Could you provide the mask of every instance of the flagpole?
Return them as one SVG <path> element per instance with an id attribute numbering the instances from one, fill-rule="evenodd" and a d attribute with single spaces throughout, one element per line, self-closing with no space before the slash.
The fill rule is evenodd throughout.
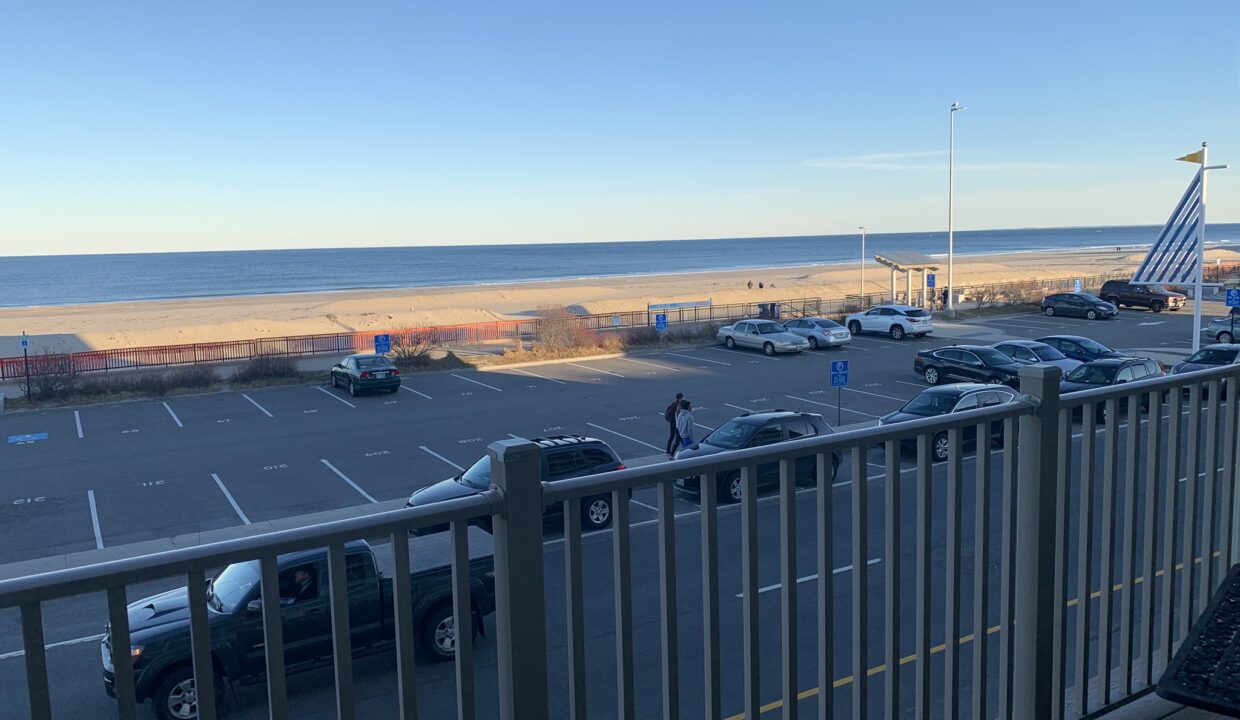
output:
<path id="1" fill-rule="evenodd" d="M 1201 168 L 1201 196 L 1200 213 L 1197 225 L 1197 267 L 1195 277 L 1193 329 L 1192 349 L 1195 354 L 1200 348 L 1203 294 L 1204 253 L 1205 235 L 1207 188 L 1207 143 L 1203 141 L 1200 160 Z"/>

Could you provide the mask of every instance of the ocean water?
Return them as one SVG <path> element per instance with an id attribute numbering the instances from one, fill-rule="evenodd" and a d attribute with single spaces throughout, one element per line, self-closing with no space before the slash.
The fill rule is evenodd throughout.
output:
<path id="1" fill-rule="evenodd" d="M 860 254 L 858 235 L 560 244 L 247 251 L 22 257 L 0 258 L 0 307 L 16 307 L 261 294 L 504 283 L 841 263 L 857 261 Z M 972 231 L 955 233 L 955 253 L 967 255 L 1062 249 L 1132 247 L 1151 244 L 1158 231 L 1156 226 L 1105 227 Z M 931 255 L 947 253 L 946 232 L 926 233 L 869 234 L 866 253 L 909 250 Z M 1240 224 L 1209 225 L 1208 245 L 1240 242 Z"/>

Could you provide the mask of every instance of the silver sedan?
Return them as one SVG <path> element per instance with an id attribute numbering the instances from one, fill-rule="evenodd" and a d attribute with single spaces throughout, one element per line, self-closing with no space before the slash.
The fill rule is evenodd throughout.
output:
<path id="1" fill-rule="evenodd" d="M 820 347 L 837 347 L 848 345 L 851 340 L 851 333 L 843 326 L 833 320 L 819 317 L 805 317 L 788 321 L 782 324 L 788 331 L 802 337 L 806 338 L 812 348 L 816 349 Z"/>
<path id="2" fill-rule="evenodd" d="M 739 346 L 761 349 L 768 355 L 773 355 L 778 352 L 799 352 L 810 347 L 808 340 L 790 332 L 778 323 L 767 320 L 744 320 L 721 328 L 716 337 L 731 350 Z"/>

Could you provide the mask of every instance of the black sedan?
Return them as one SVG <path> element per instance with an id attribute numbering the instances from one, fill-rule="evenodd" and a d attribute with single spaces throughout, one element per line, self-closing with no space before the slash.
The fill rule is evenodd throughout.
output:
<path id="1" fill-rule="evenodd" d="M 1045 297 L 1041 304 L 1042 312 L 1049 317 L 1058 315 L 1081 317 L 1091 320 L 1109 318 L 1118 315 L 1118 309 L 1114 305 L 1088 293 L 1079 292 L 1053 294 Z"/>
<path id="2" fill-rule="evenodd" d="M 1151 359 L 1139 358 L 1106 358 L 1085 363 L 1067 375 L 1060 383 L 1060 394 L 1065 395 L 1080 391 L 1126 383 L 1161 376 L 1165 374 L 1157 362 Z M 1105 403 L 1098 403 L 1096 412 L 1099 420 L 1105 419 Z M 1126 410 L 1128 400 L 1122 397 L 1119 401 L 1120 411 Z M 1142 410 L 1148 406 L 1148 400 L 1142 395 Z"/>
<path id="3" fill-rule="evenodd" d="M 400 373 L 390 359 L 383 355 L 369 354 L 356 354 L 345 358 L 331 369 L 330 378 L 333 387 L 346 386 L 351 396 L 356 396 L 363 391 L 383 389 L 393 393 L 397 392 L 401 384 Z"/>
<path id="4" fill-rule="evenodd" d="M 1055 335 L 1039 338 L 1038 342 L 1044 343 L 1063 353 L 1066 357 L 1084 362 L 1107 358 L 1122 358 L 1126 355 L 1092 339 L 1080 336 L 1070 335 Z"/>
<path id="5" fill-rule="evenodd" d="M 1013 401 L 1018 395 L 1007 387 L 972 383 L 960 383 L 929 388 L 911 400 L 902 408 L 881 418 L 878 424 L 886 425 L 1008 403 Z M 950 449 L 948 434 L 945 430 L 935 434 L 931 440 L 933 458 L 937 461 L 945 461 L 948 457 Z M 963 440 L 966 449 L 976 446 L 976 427 L 971 425 L 963 429 Z M 991 423 L 991 440 L 1002 440 L 1002 421 Z M 913 450 L 916 446 L 916 439 L 902 440 L 902 449 Z"/>
<path id="6" fill-rule="evenodd" d="M 758 447 L 811 436 L 832 434 L 833 430 L 820 414 L 779 410 L 744 413 L 720 426 L 692 447 L 682 449 L 676 453 L 676 460 L 698 457 L 747 448 Z M 740 469 L 718 473 L 717 478 L 717 496 L 723 502 L 739 502 L 743 496 Z M 798 483 L 813 482 L 816 472 L 816 456 L 810 454 L 796 459 L 795 468 L 796 479 Z M 760 488 L 779 485 L 779 462 L 758 465 L 758 484 Z M 699 477 L 693 476 L 675 480 L 675 489 L 690 495 L 700 495 Z M 839 456 L 833 453 L 831 474 L 833 478 L 839 463 Z"/>
<path id="7" fill-rule="evenodd" d="M 928 384 L 936 385 L 950 378 L 979 383 L 1016 385 L 1021 364 L 991 346 L 958 345 L 931 350 L 919 351 L 914 359 L 914 371 L 923 376 Z"/>

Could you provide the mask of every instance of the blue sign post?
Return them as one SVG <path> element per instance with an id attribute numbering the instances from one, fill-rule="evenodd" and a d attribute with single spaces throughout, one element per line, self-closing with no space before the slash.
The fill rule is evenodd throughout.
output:
<path id="1" fill-rule="evenodd" d="M 831 362 L 831 382 L 832 386 L 837 388 L 837 425 L 842 424 L 842 388 L 848 384 L 849 364 L 848 360 L 837 360 Z"/>
<path id="2" fill-rule="evenodd" d="M 376 354 L 388 354 L 391 350 L 391 344 L 390 335 L 386 334 L 374 336 L 374 345 Z"/>
<path id="3" fill-rule="evenodd" d="M 665 332 L 667 328 L 667 313 L 659 313 L 655 315 L 656 330 L 661 333 Z"/>
<path id="4" fill-rule="evenodd" d="M 1082 292 L 1082 282 L 1079 278 L 1074 280 L 1074 292 L 1078 293 Z"/>
<path id="5" fill-rule="evenodd" d="M 936 278 L 935 274 L 931 273 L 926 275 L 926 283 L 928 288 L 933 289 L 936 287 Z"/>
<path id="6" fill-rule="evenodd" d="M 1226 306 L 1231 307 L 1240 307 L 1240 288 L 1226 289 Z"/>

